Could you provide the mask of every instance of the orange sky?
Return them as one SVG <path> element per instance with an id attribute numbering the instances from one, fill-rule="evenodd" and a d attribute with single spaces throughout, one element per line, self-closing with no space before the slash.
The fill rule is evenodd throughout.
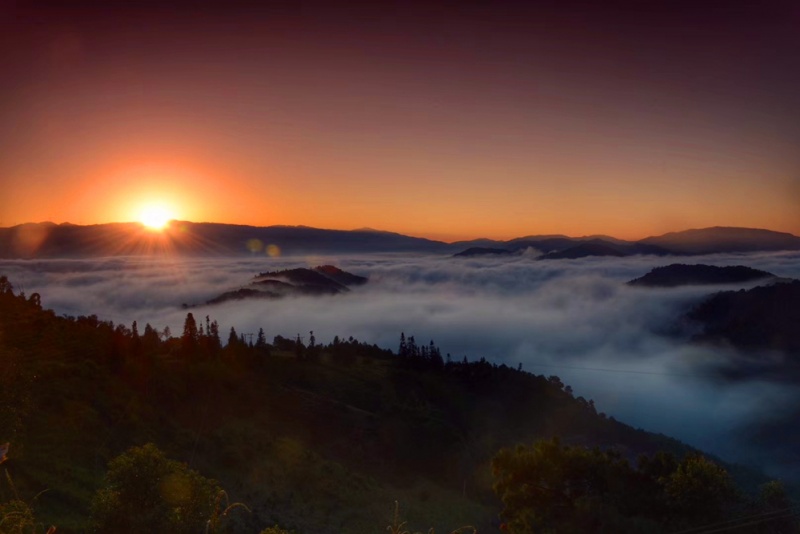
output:
<path id="1" fill-rule="evenodd" d="M 610 234 L 624 239 L 713 225 L 761 227 L 800 234 L 800 145 L 796 118 L 800 115 L 800 44 L 795 30 L 800 10 L 783 1 L 757 9 L 634 8 L 633 2 L 623 10 L 535 8 L 510 3 L 501 9 L 432 7 L 427 3 L 387 3 L 385 8 L 358 6 L 342 11 L 311 3 L 304 9 L 190 8 L 186 3 L 165 3 L 162 9 L 60 8 L 58 3 L 30 2 L 3 8 L 0 96 L 0 227 L 42 220 L 83 224 L 135 220 L 144 205 L 155 202 L 170 206 L 179 219 L 261 225 L 284 224 L 346 229 L 369 227 L 448 240 L 479 237 L 509 238 L 532 234 Z"/>

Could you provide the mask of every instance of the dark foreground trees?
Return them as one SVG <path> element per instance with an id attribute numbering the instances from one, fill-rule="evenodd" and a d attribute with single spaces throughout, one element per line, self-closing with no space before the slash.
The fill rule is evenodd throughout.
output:
<path id="1" fill-rule="evenodd" d="M 105 479 L 105 486 L 97 492 L 92 504 L 92 515 L 97 532 L 160 532 L 187 533 L 205 532 L 206 525 L 215 512 L 215 502 L 221 490 L 214 481 L 204 477 L 184 464 L 167 458 L 154 444 L 148 444 L 141 447 L 134 447 L 111 461 Z"/>
<path id="2" fill-rule="evenodd" d="M 615 452 L 562 445 L 558 439 L 536 441 L 533 445 L 501 450 L 493 459 L 494 488 L 504 505 L 505 530 L 515 533 L 652 533 L 690 530 L 694 533 L 706 532 L 697 526 L 735 526 L 737 532 L 762 532 L 781 533 L 798 532 L 782 485 L 776 481 L 764 485 L 759 501 L 747 502 L 724 469 L 701 455 L 691 454 L 679 461 L 670 454 L 661 452 L 651 457 L 641 456 L 635 467 Z"/>

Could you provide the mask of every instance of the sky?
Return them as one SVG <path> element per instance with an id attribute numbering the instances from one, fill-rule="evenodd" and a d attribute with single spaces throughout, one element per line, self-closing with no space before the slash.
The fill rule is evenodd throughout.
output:
<path id="1" fill-rule="evenodd" d="M 414 2 L 118 2 L 0 1 L 0 227 L 45 220 L 83 224 L 138 220 L 143 209 L 159 205 L 177 219 L 259 225 L 287 224 L 339 229 L 374 228 L 445 240 L 485 237 L 504 239 L 533 234 L 607 234 L 632 239 L 679 230 L 720 225 L 758 227 L 800 234 L 800 6 L 796 1 Z"/>

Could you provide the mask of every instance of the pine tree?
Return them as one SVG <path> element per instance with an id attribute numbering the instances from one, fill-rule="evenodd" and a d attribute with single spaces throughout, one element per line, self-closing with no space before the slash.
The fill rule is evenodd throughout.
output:
<path id="1" fill-rule="evenodd" d="M 131 348 L 133 357 L 137 359 L 141 355 L 142 343 L 141 339 L 139 335 L 137 322 L 133 321 L 131 329 L 131 335 L 132 339 Z"/>
<path id="2" fill-rule="evenodd" d="M 208 330 L 211 341 L 210 345 L 213 353 L 217 353 L 221 348 L 221 341 L 219 331 L 219 326 L 216 320 L 210 323 L 210 325 Z"/>
<path id="3" fill-rule="evenodd" d="M 404 332 L 401 332 L 399 349 L 398 350 L 398 356 L 403 357 L 403 358 L 408 356 L 408 349 Z"/>
<path id="4" fill-rule="evenodd" d="M 300 336 L 298 332 L 295 342 L 295 356 L 299 359 L 303 359 L 304 355 L 304 350 L 305 348 L 303 344 Z"/>
<path id="5" fill-rule="evenodd" d="M 161 342 L 157 331 L 148 323 L 146 324 L 142 338 L 142 343 L 146 351 L 154 351 L 158 347 Z"/>
<path id="6" fill-rule="evenodd" d="M 263 329 L 264 328 L 259 328 L 257 336 L 257 338 L 255 346 L 260 349 L 262 349 L 266 348 L 266 342 L 265 335 Z"/>
<path id="7" fill-rule="evenodd" d="M 186 317 L 181 338 L 181 352 L 185 358 L 197 358 L 199 336 L 196 321 L 191 311 Z"/>
<path id="8" fill-rule="evenodd" d="M 429 356 L 432 365 L 435 370 L 442 370 L 444 367 L 444 362 L 441 356 L 440 350 L 435 345 L 433 340 L 430 341 Z"/>

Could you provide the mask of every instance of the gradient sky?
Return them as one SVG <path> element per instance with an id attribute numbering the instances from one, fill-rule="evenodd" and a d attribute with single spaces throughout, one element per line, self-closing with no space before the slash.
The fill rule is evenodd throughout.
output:
<path id="1" fill-rule="evenodd" d="M 45 2 L 0 0 L 0 227 L 42 220 L 83 224 L 135 220 L 144 204 L 161 201 L 181 219 L 261 225 L 286 224 L 348 229 L 370 227 L 444 239 L 559 233 L 578 235 L 601 233 L 630 238 L 713 225 L 762 227 L 800 234 L 800 3 L 793 1 L 413 2 L 145 2 Z"/>

